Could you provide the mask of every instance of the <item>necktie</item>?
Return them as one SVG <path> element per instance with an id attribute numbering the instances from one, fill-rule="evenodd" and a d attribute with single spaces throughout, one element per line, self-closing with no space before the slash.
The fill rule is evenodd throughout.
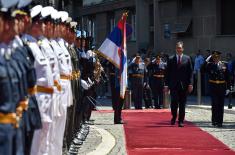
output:
<path id="1" fill-rule="evenodd" d="M 176 64 L 180 65 L 181 63 L 181 58 L 182 57 L 178 56 L 178 63 Z"/>

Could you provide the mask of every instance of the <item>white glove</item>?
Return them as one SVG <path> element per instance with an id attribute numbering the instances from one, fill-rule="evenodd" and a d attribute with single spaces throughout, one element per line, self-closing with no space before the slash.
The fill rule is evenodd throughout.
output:
<path id="1" fill-rule="evenodd" d="M 91 87 L 93 85 L 94 83 L 95 82 L 91 82 L 93 81 L 89 78 L 88 77 L 88 81 Z"/>
<path id="2" fill-rule="evenodd" d="M 212 56 L 211 54 L 206 60 L 206 62 L 209 62 Z"/>
<path id="3" fill-rule="evenodd" d="M 226 97 L 230 92 L 230 90 L 228 88 L 226 91 Z"/>
<path id="4" fill-rule="evenodd" d="M 92 50 L 88 50 L 86 54 L 86 55 L 88 59 L 92 57 L 93 57 L 93 53 Z"/>
<path id="5" fill-rule="evenodd" d="M 89 89 L 89 85 L 88 84 L 85 80 L 81 80 L 81 85 L 83 89 L 88 90 Z"/>

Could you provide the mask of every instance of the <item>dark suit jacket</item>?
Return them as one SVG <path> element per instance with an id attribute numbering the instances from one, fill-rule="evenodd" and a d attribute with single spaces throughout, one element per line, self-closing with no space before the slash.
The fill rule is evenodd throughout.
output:
<path id="1" fill-rule="evenodd" d="M 181 89 L 186 90 L 188 87 L 188 85 L 193 85 L 193 70 L 192 63 L 190 57 L 184 54 L 181 59 L 181 63 L 179 66 L 177 63 L 177 59 L 176 55 L 174 55 L 170 57 L 167 65 L 166 74 L 166 84 L 171 90 L 176 89 L 176 90 Z"/>

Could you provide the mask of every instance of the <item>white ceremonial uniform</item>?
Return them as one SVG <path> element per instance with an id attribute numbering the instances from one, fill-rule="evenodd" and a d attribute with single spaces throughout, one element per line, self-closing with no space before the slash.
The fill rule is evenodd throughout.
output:
<path id="1" fill-rule="evenodd" d="M 69 73 L 69 75 L 72 75 L 72 65 L 71 58 L 70 54 L 65 46 L 66 43 L 62 38 L 58 38 L 57 41 L 63 51 L 64 54 L 66 59 L 67 65 L 67 69 Z M 69 107 L 73 104 L 73 100 L 72 91 L 71 82 L 69 82 L 69 94 L 68 107 Z"/>
<path id="2" fill-rule="evenodd" d="M 54 145 L 53 149 L 53 153 L 56 154 L 62 154 L 63 139 L 64 135 L 65 127 L 67 116 L 67 109 L 70 96 L 71 83 L 69 79 L 61 78 L 60 80 L 62 88 L 61 103 L 60 108 L 60 112 L 61 116 L 56 118 L 55 125 L 54 123 L 55 129 L 54 127 L 54 132 L 56 135 L 57 136 L 53 136 L 53 145 Z M 58 61 L 59 69 L 61 77 L 63 76 L 67 76 L 71 75 L 71 73 L 68 66 L 68 62 L 65 54 L 63 49 L 60 46 L 56 40 L 52 39 L 50 40 L 54 53 L 56 54 Z"/>
<path id="3" fill-rule="evenodd" d="M 50 42 L 47 38 L 43 37 L 40 37 L 41 44 L 40 46 L 42 51 L 43 51 L 50 61 L 50 63 L 52 71 L 54 83 L 54 89 L 55 93 L 53 95 L 53 122 L 52 129 L 51 127 L 49 132 L 50 138 L 50 147 L 49 154 L 62 154 L 62 146 L 58 147 L 55 142 L 59 140 L 57 138 L 58 134 L 64 135 L 62 134 L 64 133 L 58 133 L 58 130 L 62 130 L 64 129 L 63 125 L 62 127 L 57 125 L 59 123 L 60 125 L 61 121 L 61 120 L 57 118 L 61 117 L 65 117 L 66 119 L 66 116 L 64 116 L 63 108 L 61 107 L 62 105 L 61 98 L 62 100 L 62 93 L 61 86 L 60 73 L 59 64 L 56 53 L 54 52 Z M 61 142 L 62 144 L 62 140 L 60 140 Z"/>
<path id="4" fill-rule="evenodd" d="M 54 103 L 53 114 L 56 116 L 54 117 L 59 117 L 61 115 L 59 111 L 60 101 L 61 92 L 60 91 L 58 88 L 58 87 L 60 84 L 60 76 L 59 63 L 57 57 L 57 56 L 54 52 L 50 44 L 50 42 L 47 38 L 43 37 L 40 37 L 41 44 L 40 45 L 42 52 L 45 53 L 45 54 L 48 59 L 50 63 L 51 68 L 54 82 L 54 89 L 55 93 L 53 95 L 53 100 L 55 104 Z"/>
<path id="5" fill-rule="evenodd" d="M 52 126 L 53 115 L 52 114 L 53 108 L 53 104 L 52 99 L 54 90 L 53 87 L 54 86 L 52 70 L 51 71 L 50 63 L 46 56 L 40 49 L 38 45 L 38 43 L 36 39 L 29 35 L 25 34 L 22 38 L 24 41 L 28 43 L 28 45 L 32 52 L 35 58 L 35 62 L 34 66 L 36 71 L 37 79 L 37 90 L 36 99 L 37 99 L 43 126 L 42 129 L 38 130 L 35 131 L 33 139 L 31 151 L 31 155 L 51 155 L 49 154 L 50 142 L 50 138 L 49 131 Z"/>

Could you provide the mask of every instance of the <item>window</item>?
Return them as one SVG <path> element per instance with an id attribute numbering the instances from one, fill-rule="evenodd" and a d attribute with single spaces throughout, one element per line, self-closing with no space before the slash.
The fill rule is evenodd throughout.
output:
<path id="1" fill-rule="evenodd" d="M 108 26 L 107 24 L 107 30 L 108 34 L 111 33 L 116 25 L 115 16 L 114 17 L 114 12 L 107 12 L 107 22 Z"/>
<path id="2" fill-rule="evenodd" d="M 131 24 L 132 30 L 131 39 L 132 41 L 136 40 L 136 14 L 134 13 L 132 13 L 131 18 Z"/>
<path id="3" fill-rule="evenodd" d="M 193 27 L 192 20 L 190 17 L 189 19 L 184 21 L 185 22 L 178 22 L 172 25 L 172 31 L 171 33 L 176 35 L 178 39 L 188 37 L 192 37 L 193 32 L 191 31 L 193 31 Z M 166 39 L 169 39 L 167 36 Z M 167 30 L 166 33 L 167 35 Z"/>
<path id="4" fill-rule="evenodd" d="M 87 30 L 88 34 L 87 35 L 92 37 L 93 38 L 93 42 L 95 43 L 95 39 L 96 35 L 95 30 L 95 18 L 94 17 L 90 17 L 89 19 L 88 17 L 87 24 Z"/>
<path id="5" fill-rule="evenodd" d="M 192 13 L 192 0 L 178 0 L 178 14 L 181 16 L 188 15 Z"/>
<path id="6" fill-rule="evenodd" d="M 224 35 L 235 35 L 235 8 L 234 10 L 235 6 L 235 1 L 233 0 L 221 0 L 221 11 L 220 9 L 221 15 L 221 34 Z"/>
<path id="7" fill-rule="evenodd" d="M 116 23 L 114 17 L 111 17 L 110 20 L 110 30 L 109 28 L 110 32 L 112 32 L 116 25 Z"/>
<path id="8" fill-rule="evenodd" d="M 178 0 L 178 18 L 176 22 L 171 25 L 172 29 L 172 32 L 170 33 L 176 34 L 176 37 L 179 38 L 192 37 L 193 35 L 192 12 L 192 0 Z"/>

